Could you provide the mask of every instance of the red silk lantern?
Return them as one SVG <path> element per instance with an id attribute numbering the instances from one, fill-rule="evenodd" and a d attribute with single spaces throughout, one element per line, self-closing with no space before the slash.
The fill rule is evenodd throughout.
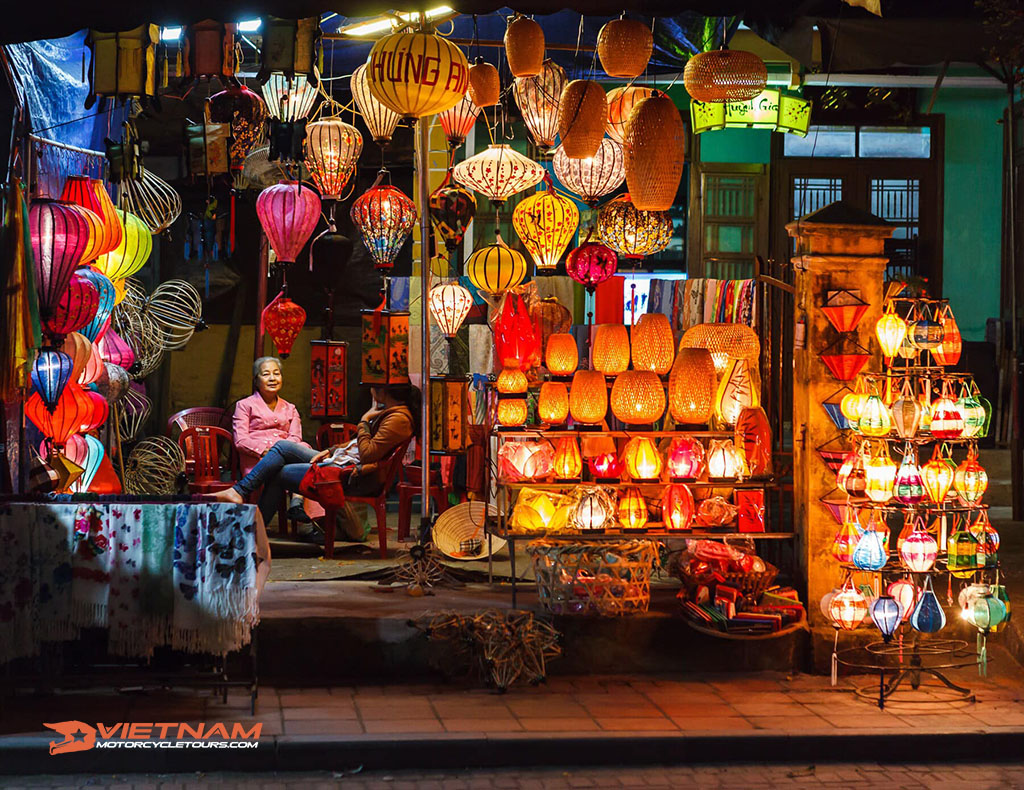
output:
<path id="1" fill-rule="evenodd" d="M 270 335 L 281 358 L 287 358 L 291 351 L 294 341 L 303 327 L 306 319 L 306 313 L 303 308 L 288 298 L 283 290 L 267 305 L 262 314 L 262 320 L 265 331 Z"/>
<path id="2" fill-rule="evenodd" d="M 81 426 L 91 419 L 95 406 L 79 384 L 69 381 L 61 395 L 52 414 L 48 410 L 39 393 L 33 393 L 26 402 L 25 409 L 26 416 L 57 449 L 62 449 L 73 435 L 81 431 Z"/>
<path id="3" fill-rule="evenodd" d="M 109 194 L 100 179 L 94 179 L 84 175 L 71 175 L 66 179 L 61 195 L 61 199 L 82 207 L 94 213 L 100 221 L 99 232 L 92 242 L 91 249 L 81 258 L 84 264 L 114 250 L 121 242 L 123 228 Z"/>
<path id="4" fill-rule="evenodd" d="M 98 289 L 90 279 L 77 273 L 72 275 L 69 285 L 49 316 L 43 323 L 44 330 L 55 339 L 56 343 L 62 343 L 65 336 L 88 325 L 97 312 L 100 298 Z"/>
<path id="5" fill-rule="evenodd" d="M 540 346 L 523 297 L 517 294 L 511 293 L 505 297 L 500 311 L 494 323 L 495 346 L 498 363 L 503 366 L 516 362 L 524 372 L 541 363 Z"/>
<path id="6" fill-rule="evenodd" d="M 932 358 L 937 364 L 945 366 L 956 365 L 960 358 L 962 351 L 962 338 L 956 321 L 951 310 L 947 304 L 940 317 L 939 321 L 943 332 L 942 341 L 937 347 L 931 350 Z"/>
<path id="7" fill-rule="evenodd" d="M 258 197 L 256 203 L 258 217 L 269 242 L 277 257 L 278 262 L 285 263 L 294 262 L 315 228 L 320 216 L 321 202 L 315 191 L 300 185 L 298 181 L 285 181 L 263 190 Z"/>
<path id="8" fill-rule="evenodd" d="M 444 132 L 450 148 L 454 150 L 464 143 L 468 133 L 472 130 L 481 111 L 480 107 L 475 104 L 468 93 L 452 107 L 438 114 L 438 120 Z"/>
<path id="9" fill-rule="evenodd" d="M 86 218 L 76 206 L 58 201 L 41 199 L 33 202 L 29 210 L 29 229 L 35 269 L 35 283 L 38 294 L 41 317 L 44 321 L 50 317 L 67 290 L 74 272 L 91 245 L 90 228 Z"/>
<path id="10" fill-rule="evenodd" d="M 662 498 L 662 517 L 666 531 L 678 531 L 690 529 L 695 509 L 694 499 L 690 490 L 686 485 L 677 483 L 666 486 Z"/>
<path id="11" fill-rule="evenodd" d="M 90 407 L 83 419 L 79 427 L 79 432 L 84 433 L 94 430 L 106 422 L 109 416 L 109 405 L 105 397 L 98 392 L 90 390 L 84 390 L 85 396 L 90 403 Z"/>
<path id="12" fill-rule="evenodd" d="M 388 184 L 379 184 L 386 171 L 381 171 L 375 184 L 353 202 L 350 213 L 351 219 L 360 232 L 376 268 L 387 269 L 393 267 L 395 259 L 415 225 L 417 214 L 414 202 L 400 190 Z"/>
<path id="13" fill-rule="evenodd" d="M 706 455 L 703 445 L 695 438 L 683 435 L 675 438 L 669 448 L 667 456 L 667 465 L 670 478 L 674 481 L 685 479 L 696 479 L 704 468 Z"/>
<path id="14" fill-rule="evenodd" d="M 624 467 L 623 463 L 613 451 L 588 458 L 587 462 L 591 477 L 595 480 L 601 481 L 620 480 Z"/>
<path id="15" fill-rule="evenodd" d="M 611 277 L 616 273 L 618 259 L 616 253 L 605 245 L 597 242 L 585 242 L 568 253 L 566 260 L 566 267 L 567 273 L 572 279 L 591 291 Z"/>

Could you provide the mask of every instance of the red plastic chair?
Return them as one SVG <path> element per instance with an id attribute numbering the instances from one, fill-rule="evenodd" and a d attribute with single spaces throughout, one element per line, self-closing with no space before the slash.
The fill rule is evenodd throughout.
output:
<path id="1" fill-rule="evenodd" d="M 240 468 L 238 455 L 230 433 L 226 430 L 215 426 L 201 425 L 184 429 L 178 438 L 178 445 L 185 452 L 187 447 L 191 449 L 193 465 L 190 472 L 191 478 L 189 485 L 190 492 L 202 494 L 211 493 L 228 488 L 240 479 Z M 232 478 L 228 481 L 221 480 L 225 466 Z M 226 462 L 222 465 L 222 453 Z"/>
<path id="2" fill-rule="evenodd" d="M 203 426 L 213 426 L 227 430 L 231 429 L 231 416 L 227 410 L 217 407 L 195 407 L 177 412 L 169 417 L 166 425 L 165 434 L 172 439 L 175 426 L 182 431 L 190 427 Z"/>
<path id="3" fill-rule="evenodd" d="M 316 445 L 318 449 L 323 450 L 335 445 L 346 443 L 356 437 L 357 425 L 350 423 L 329 423 L 321 426 L 318 430 L 316 436 Z"/>
<path id="4" fill-rule="evenodd" d="M 410 465 L 404 467 L 403 479 L 398 485 L 399 504 L 398 515 L 398 540 L 408 539 L 410 533 L 412 498 L 422 493 L 422 465 Z M 443 485 L 432 483 L 430 487 L 430 495 L 435 505 L 435 512 L 439 514 L 444 512 L 448 507 L 448 491 Z M 432 480 L 436 480 L 437 476 L 432 474 Z"/>

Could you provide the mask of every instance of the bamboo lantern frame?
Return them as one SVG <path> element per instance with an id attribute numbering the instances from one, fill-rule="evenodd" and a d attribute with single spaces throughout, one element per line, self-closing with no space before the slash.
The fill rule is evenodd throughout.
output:
<path id="1" fill-rule="evenodd" d="M 622 422 L 631 425 L 649 425 L 660 419 L 665 414 L 666 402 L 665 387 L 656 373 L 650 371 L 626 370 L 616 377 L 611 390 L 611 408 L 614 416 Z"/>
<path id="2" fill-rule="evenodd" d="M 672 99 L 666 96 L 644 98 L 632 108 L 625 127 L 624 158 L 627 186 L 635 208 L 644 211 L 669 211 L 675 202 L 682 176 L 685 157 L 685 130 L 681 116 Z"/>
<path id="3" fill-rule="evenodd" d="M 608 410 L 608 391 L 604 375 L 595 370 L 577 370 L 574 374 L 569 394 L 569 404 L 570 414 L 575 422 L 587 425 L 597 425 L 604 421 Z"/>
<path id="4" fill-rule="evenodd" d="M 630 347 L 628 331 L 623 324 L 599 324 L 594 327 L 593 342 L 591 350 L 591 365 L 593 369 L 607 376 L 616 376 L 628 368 L 630 360 Z"/>
<path id="5" fill-rule="evenodd" d="M 635 369 L 651 371 L 660 376 L 668 375 L 672 368 L 675 356 L 675 340 L 668 317 L 662 313 L 644 313 L 632 327 L 631 339 L 632 361 Z"/>
<path id="6" fill-rule="evenodd" d="M 527 17 L 517 14 L 509 23 L 504 36 L 505 51 L 511 73 L 518 78 L 534 77 L 540 73 L 544 63 L 545 43 L 544 33 L 539 23 Z"/>
<path id="7" fill-rule="evenodd" d="M 601 27 L 597 37 L 597 53 L 603 69 L 610 77 L 632 79 L 641 75 L 647 67 L 653 50 L 653 33 L 647 25 L 637 20 L 622 18 L 610 21 Z"/>
<path id="8" fill-rule="evenodd" d="M 669 378 L 668 397 L 670 411 L 676 422 L 688 425 L 706 425 L 714 412 L 717 379 L 711 352 L 703 348 L 679 348 Z"/>

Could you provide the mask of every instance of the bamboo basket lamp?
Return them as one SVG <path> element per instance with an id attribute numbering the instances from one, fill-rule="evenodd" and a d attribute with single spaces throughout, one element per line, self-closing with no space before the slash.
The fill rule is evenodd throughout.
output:
<path id="1" fill-rule="evenodd" d="M 635 425 L 650 424 L 661 418 L 665 411 L 666 405 L 665 387 L 656 373 L 640 370 L 626 370 L 616 377 L 611 390 L 611 409 L 616 418 L 627 424 Z"/>
<path id="2" fill-rule="evenodd" d="M 597 53 L 604 71 L 611 77 L 630 79 L 638 77 L 646 69 L 653 50 L 653 35 L 651 29 L 641 21 L 626 19 L 617 19 L 607 23 L 600 29 L 597 39 Z"/>
<path id="3" fill-rule="evenodd" d="M 684 70 L 684 85 L 692 99 L 703 102 L 717 103 L 750 101 L 764 91 L 767 84 L 767 69 L 761 58 L 754 53 L 724 48 L 695 55 L 687 63 Z"/>
<path id="4" fill-rule="evenodd" d="M 624 158 L 627 187 L 637 210 L 668 211 L 674 203 L 683 172 L 685 131 L 680 114 L 673 101 L 666 96 L 644 98 L 632 108 L 625 129 Z"/>
<path id="5" fill-rule="evenodd" d="M 468 93 L 473 103 L 478 107 L 488 107 L 499 103 L 500 97 L 500 81 L 498 72 L 495 66 L 486 62 L 482 58 L 478 58 L 474 64 L 469 68 L 469 82 Z"/>
<path id="6" fill-rule="evenodd" d="M 716 372 L 711 352 L 703 348 L 679 348 L 670 374 L 668 392 L 669 408 L 673 418 L 679 423 L 687 425 L 700 425 L 707 424 L 713 414 L 716 391 Z"/>
<path id="7" fill-rule="evenodd" d="M 539 394 L 537 408 L 540 421 L 549 425 L 560 425 L 566 422 L 569 414 L 569 398 L 568 389 L 564 383 L 559 381 L 550 381 L 542 383 Z"/>
<path id="8" fill-rule="evenodd" d="M 690 348 L 706 348 L 711 354 L 717 376 L 722 375 L 731 359 L 744 359 L 752 363 L 758 358 L 760 349 L 759 340 L 754 330 L 744 324 L 728 323 L 707 323 L 695 325 L 686 331 L 680 341 L 679 349 Z"/>
<path id="9" fill-rule="evenodd" d="M 578 366 L 578 349 L 574 335 L 566 333 L 556 333 L 548 337 L 545 360 L 550 374 L 557 376 L 568 376 L 575 372 Z"/>
<path id="10" fill-rule="evenodd" d="M 577 422 L 584 424 L 597 424 L 603 421 L 606 415 L 608 406 L 608 395 L 604 375 L 595 370 L 577 370 L 573 378 L 569 394 L 569 407 L 572 418 Z"/>
<path id="11" fill-rule="evenodd" d="M 125 492 L 135 495 L 169 495 L 176 493 L 178 477 L 185 472 L 185 459 L 181 450 L 173 440 L 162 436 L 145 438 L 136 445 L 126 459 L 124 475 Z"/>
<path id="12" fill-rule="evenodd" d="M 608 111 L 608 117 L 606 127 L 606 132 L 610 138 L 621 145 L 625 142 L 625 128 L 632 109 L 644 99 L 664 95 L 660 90 L 644 86 L 632 85 L 613 89 L 607 93 Z"/>
<path id="13" fill-rule="evenodd" d="M 675 355 L 675 341 L 668 317 L 662 313 L 644 313 L 632 328 L 632 358 L 635 369 L 653 372 L 660 376 L 668 374 L 672 368 Z"/>
<path id="14" fill-rule="evenodd" d="M 608 376 L 618 375 L 628 368 L 630 359 L 630 348 L 628 332 L 623 324 L 599 324 L 594 329 L 594 338 L 591 355 L 592 367 L 597 371 Z"/>
<path id="15" fill-rule="evenodd" d="M 579 159 L 594 157 L 600 147 L 607 118 L 607 102 L 604 90 L 598 82 L 591 80 L 573 80 L 567 84 L 562 93 L 559 104 L 558 127 L 562 147 L 568 158 Z"/>
<path id="16" fill-rule="evenodd" d="M 540 73 L 544 62 L 545 38 L 542 27 L 536 21 L 521 15 L 516 15 L 509 24 L 504 35 L 505 50 L 509 68 L 514 77 L 533 77 Z"/>

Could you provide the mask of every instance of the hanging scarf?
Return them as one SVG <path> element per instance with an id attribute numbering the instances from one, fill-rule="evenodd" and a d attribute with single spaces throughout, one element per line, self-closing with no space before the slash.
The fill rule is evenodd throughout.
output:
<path id="1" fill-rule="evenodd" d="M 114 554 L 118 549 L 115 538 L 110 529 L 109 508 L 91 504 L 74 507 L 74 520 L 72 566 L 72 592 L 74 624 L 79 627 L 100 627 L 106 625 L 111 583 L 111 570 Z"/>
<path id="2" fill-rule="evenodd" d="M 174 506 L 160 505 L 113 505 L 108 508 L 108 531 L 114 546 L 111 574 L 107 625 L 109 630 L 108 650 L 113 655 L 149 658 L 156 645 L 167 644 L 173 603 L 171 591 L 170 556 L 173 533 Z"/>
<path id="3" fill-rule="evenodd" d="M 40 320 L 32 261 L 27 208 L 20 183 L 16 181 L 9 186 L 4 223 L 2 252 L 0 256 L 0 274 L 4 287 L 3 297 L 0 301 L 3 319 L 0 335 L 0 400 L 9 401 L 17 399 L 20 390 L 27 386 L 29 367 L 41 342 Z"/>

